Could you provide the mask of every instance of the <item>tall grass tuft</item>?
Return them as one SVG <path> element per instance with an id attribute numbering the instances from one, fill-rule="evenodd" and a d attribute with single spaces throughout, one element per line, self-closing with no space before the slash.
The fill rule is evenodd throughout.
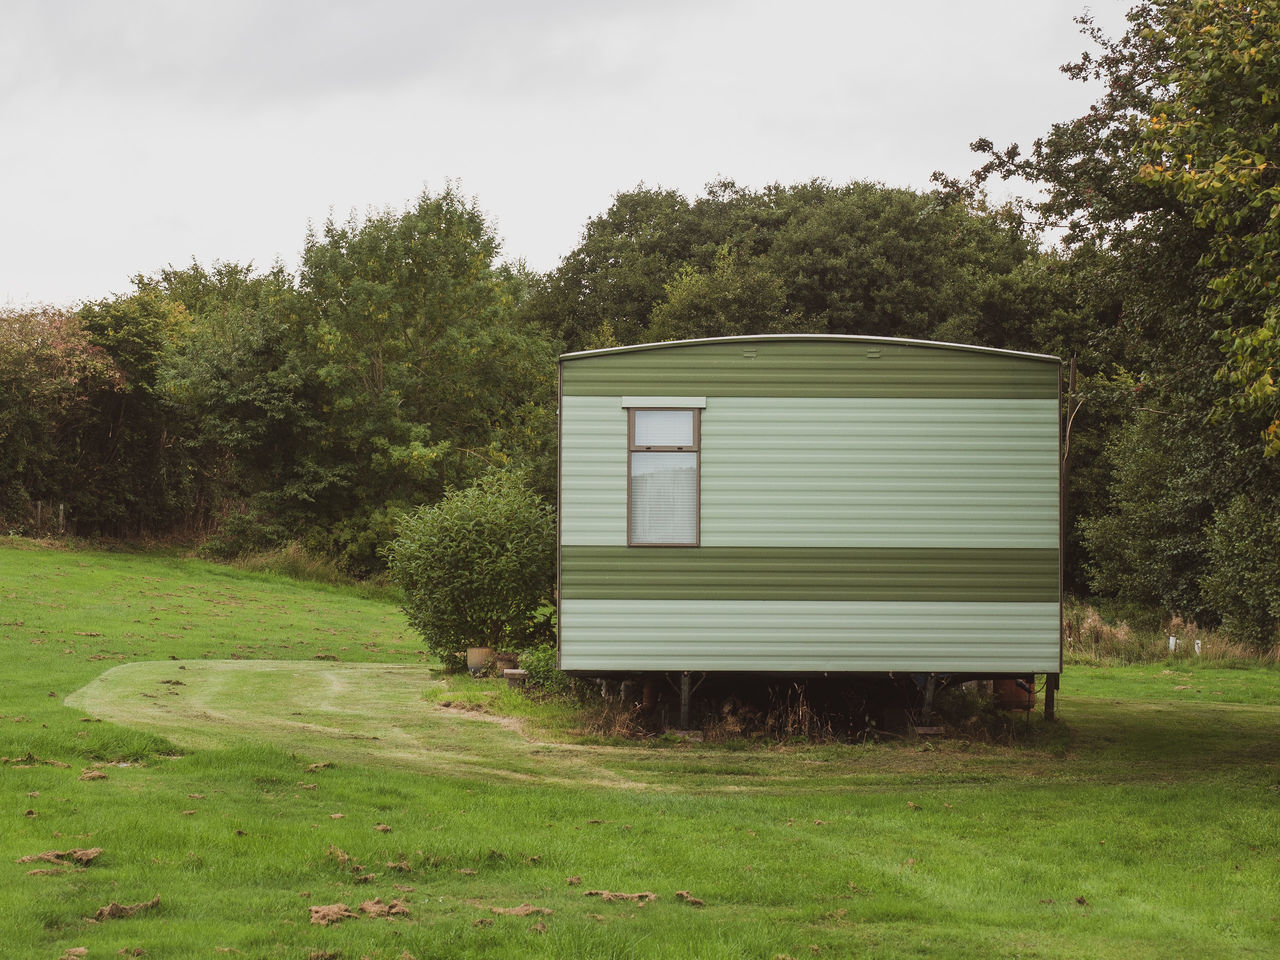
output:
<path id="1" fill-rule="evenodd" d="M 369 598 L 397 602 L 403 595 L 392 584 L 379 580 L 356 581 L 329 558 L 310 553 L 299 543 L 295 541 L 278 548 L 244 555 L 231 560 L 231 566 L 252 572 L 265 573 L 298 581 L 336 586 L 355 586 L 360 594 Z"/>
<path id="2" fill-rule="evenodd" d="M 1266 651 L 1231 640 L 1223 632 L 1207 629 L 1176 615 L 1163 619 L 1157 628 L 1133 626 L 1125 619 L 1110 620 L 1090 604 L 1068 600 L 1063 609 L 1064 653 L 1068 663 L 1126 665 L 1165 662 L 1197 662 L 1203 664 L 1248 666 L 1264 663 L 1280 663 L 1280 642 Z M 1170 637 L 1174 640 L 1171 650 Z"/>

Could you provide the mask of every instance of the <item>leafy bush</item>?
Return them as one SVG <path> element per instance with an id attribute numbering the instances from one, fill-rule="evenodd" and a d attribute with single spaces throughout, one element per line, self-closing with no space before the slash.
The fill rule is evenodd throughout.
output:
<path id="1" fill-rule="evenodd" d="M 520 667 L 528 672 L 528 683 L 547 693 L 559 695 L 567 695 L 575 691 L 575 679 L 557 668 L 556 649 L 552 645 L 542 644 L 525 651 L 520 657 Z"/>
<path id="2" fill-rule="evenodd" d="M 386 551 L 392 579 L 405 591 L 404 609 L 412 625 L 423 635 L 428 648 L 451 670 L 462 666 L 468 646 L 489 646 L 506 650 L 524 649 L 540 634 L 534 613 L 551 595 L 554 576 L 555 527 L 551 510 L 529 487 L 519 472 L 491 472 L 466 489 L 451 492 L 436 504 L 421 508 L 401 521 L 398 535 Z"/>
<path id="3" fill-rule="evenodd" d="M 1222 614 L 1225 631 L 1232 640 L 1266 651 L 1277 643 L 1277 627 L 1280 622 L 1280 524 L 1274 512 L 1241 494 L 1216 515 L 1209 537 L 1209 549 L 1212 562 L 1210 572 L 1201 580 L 1206 595 Z"/>
<path id="4" fill-rule="evenodd" d="M 257 512 L 251 511 L 240 512 L 236 511 L 222 518 L 215 532 L 200 545 L 198 552 L 202 558 L 223 562 L 246 556 L 282 549 L 291 542 L 289 527 L 277 521 L 266 519 Z"/>
<path id="5" fill-rule="evenodd" d="M 1167 609 L 1206 625 L 1214 625 L 1218 615 L 1205 601 L 1200 582 L 1208 564 L 1205 530 L 1213 515 L 1216 472 L 1220 469 L 1209 453 L 1187 433 L 1162 429 L 1155 414 L 1146 413 L 1119 430 L 1107 446 L 1106 455 L 1114 470 L 1109 487 L 1109 502 L 1104 512 L 1080 522 L 1083 541 L 1089 557 L 1085 565 L 1094 592 L 1115 598 L 1125 605 Z"/>

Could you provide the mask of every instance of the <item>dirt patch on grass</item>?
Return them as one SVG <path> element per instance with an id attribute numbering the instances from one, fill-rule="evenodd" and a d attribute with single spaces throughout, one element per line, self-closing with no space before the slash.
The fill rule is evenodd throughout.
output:
<path id="1" fill-rule="evenodd" d="M 64 867 L 87 866 L 103 852 L 102 848 L 95 848 L 85 849 L 75 848 L 64 851 L 45 851 L 39 854 L 25 856 L 15 861 L 20 864 L 45 862 Z"/>
<path id="2" fill-rule="evenodd" d="M 0 757 L 0 764 L 13 766 L 19 768 L 27 768 L 42 765 L 65 769 L 70 767 L 69 764 L 54 760 L 40 758 L 29 752 L 21 757 Z M 15 722 L 20 718 L 14 718 Z"/>
<path id="3" fill-rule="evenodd" d="M 450 715 L 486 721 L 518 735 L 531 745 L 544 743 L 529 735 L 525 722 L 520 718 L 497 715 L 490 712 L 483 704 L 446 700 L 433 705 L 436 711 Z"/>
<path id="4" fill-rule="evenodd" d="M 360 914 L 351 910 L 346 904 L 337 903 L 328 905 L 310 906 L 310 924 L 325 926 L 351 919 L 360 919 Z M 409 912 L 406 903 L 403 899 L 394 899 L 388 903 L 377 897 L 360 904 L 358 909 L 367 917 L 376 918 L 388 918 L 396 916 L 408 916 Z"/>
<path id="5" fill-rule="evenodd" d="M 310 907 L 310 923 L 323 926 L 327 926 L 348 919 L 358 919 L 359 915 L 348 908 L 344 903 L 334 904 Z"/>
<path id="6" fill-rule="evenodd" d="M 1091 703 L 1088 714 L 1076 714 L 1064 696 L 1060 724 L 1033 723 L 1028 741 L 1012 747 L 964 740 L 853 745 L 739 745 L 732 748 L 686 743 L 629 744 L 539 741 L 531 737 L 523 720 L 465 708 L 457 698 L 434 703 L 422 693 L 439 682 L 422 666 L 302 661 L 186 661 L 184 694 L 161 712 L 134 694 L 173 674 L 171 661 L 139 662 L 112 669 L 65 701 L 105 720 L 162 734 L 181 746 L 216 747 L 248 738 L 322 759 L 318 764 L 299 763 L 298 790 L 312 789 L 332 765 L 391 766 L 435 775 L 627 790 L 688 790 L 740 794 L 815 789 L 880 789 L 876 778 L 921 775 L 935 781 L 973 782 L 975 778 L 1052 780 L 1060 773 L 1073 781 L 1122 782 L 1153 779 L 1210 780 L 1222 769 L 1275 761 L 1274 740 L 1246 735 L 1275 716 L 1275 706 L 1225 709 L 1219 705 L 1179 704 L 1176 712 L 1147 705 Z M 1120 724 L 1127 733 L 1119 741 L 1105 739 Z M 15 758 L 19 762 L 42 762 L 30 756 Z"/>
<path id="7" fill-rule="evenodd" d="M 122 905 L 114 901 L 106 906 L 100 908 L 91 919 L 95 922 L 103 922 L 107 920 L 131 917 L 139 912 L 155 908 L 160 904 L 161 897 L 157 895 L 150 901 L 129 905 Z"/>
<path id="8" fill-rule="evenodd" d="M 651 892 L 626 893 L 603 890 L 593 890 L 584 892 L 586 897 L 598 897 L 605 902 L 635 902 L 641 905 L 658 900 L 658 895 Z"/>
<path id="9" fill-rule="evenodd" d="M 406 903 L 403 899 L 394 899 L 389 903 L 385 903 L 379 898 L 375 898 L 361 903 L 359 909 L 368 916 L 376 918 L 398 916 L 407 916 L 409 912 Z"/>
<path id="10" fill-rule="evenodd" d="M 536 914 L 545 915 L 550 915 L 554 912 L 551 909 L 542 907 L 536 907 L 528 903 L 523 903 L 516 907 L 505 908 L 501 907 L 491 907 L 490 909 L 493 914 L 499 915 L 518 916 L 522 917 Z"/>

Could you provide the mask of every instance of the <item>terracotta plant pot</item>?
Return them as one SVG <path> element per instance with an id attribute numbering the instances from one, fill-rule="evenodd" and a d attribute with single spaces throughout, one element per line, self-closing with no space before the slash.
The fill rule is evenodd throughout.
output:
<path id="1" fill-rule="evenodd" d="M 485 646 L 486 647 L 468 647 L 466 653 L 468 670 L 472 676 L 479 676 L 487 670 L 494 653 L 493 648 Z"/>

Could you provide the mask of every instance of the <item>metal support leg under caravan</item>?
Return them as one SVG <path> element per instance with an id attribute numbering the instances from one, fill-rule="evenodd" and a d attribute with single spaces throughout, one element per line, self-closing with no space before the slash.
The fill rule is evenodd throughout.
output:
<path id="1" fill-rule="evenodd" d="M 680 701 L 679 730 L 690 730 L 691 721 L 691 704 L 692 696 L 707 677 L 706 673 L 702 673 L 695 684 L 690 671 L 682 671 L 680 675 L 679 690 Z M 667 682 L 675 689 L 675 685 L 671 675 L 666 674 Z"/>
<path id="2" fill-rule="evenodd" d="M 1044 719 L 1050 721 L 1055 719 L 1055 710 L 1056 692 L 1059 686 L 1060 674 L 1047 674 L 1044 689 Z"/>
<path id="3" fill-rule="evenodd" d="M 924 690 L 924 696 L 921 714 L 921 723 L 927 725 L 932 722 L 933 704 L 936 687 L 936 676 L 931 673 L 926 680 Z"/>

